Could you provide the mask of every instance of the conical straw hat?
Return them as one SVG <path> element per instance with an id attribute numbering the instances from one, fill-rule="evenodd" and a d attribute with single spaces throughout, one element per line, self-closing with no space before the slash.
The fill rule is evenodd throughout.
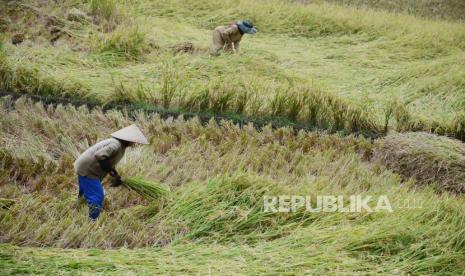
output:
<path id="1" fill-rule="evenodd" d="M 147 139 L 143 134 L 139 128 L 134 124 L 119 130 L 111 134 L 112 137 L 122 140 L 141 144 L 149 144 L 148 140 Z"/>

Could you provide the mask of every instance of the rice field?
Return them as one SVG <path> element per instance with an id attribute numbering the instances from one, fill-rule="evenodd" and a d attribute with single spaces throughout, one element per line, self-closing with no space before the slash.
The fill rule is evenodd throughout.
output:
<path id="1" fill-rule="evenodd" d="M 204 1 L 132 1 L 131 9 L 123 9 L 119 1 L 108 1 L 107 13 L 115 13 L 114 17 L 107 19 L 91 9 L 97 9 L 88 3 L 79 5 L 72 1 L 60 7 L 40 2 L 35 6 L 28 3 L 10 8 L 17 17 L 22 18 L 6 35 L 6 41 L 16 32 L 23 30 L 27 37 L 26 42 L 15 46 L 5 42 L 6 61 L 0 74 L 4 90 L 30 93 L 71 97 L 84 97 L 105 103 L 144 103 L 182 112 L 197 111 L 245 116 L 280 118 L 309 125 L 315 125 L 314 119 L 308 114 L 313 102 L 325 109 L 319 112 L 345 113 L 344 109 L 354 110 L 353 114 L 341 114 L 345 117 L 362 118 L 356 125 L 369 125 L 370 131 L 377 132 L 387 126 L 394 130 L 420 130 L 465 139 L 463 105 L 463 66 L 464 32 L 461 24 L 433 21 L 378 11 L 367 11 L 324 4 L 299 5 L 276 1 L 250 3 L 242 0 L 237 7 L 235 1 L 212 2 Z M 224 55 L 214 58 L 207 55 L 212 28 L 239 17 L 254 19 L 260 27 L 260 34 L 244 38 L 243 52 L 239 55 Z M 67 10 L 76 5 L 93 15 L 93 22 L 66 21 Z M 320 104 L 312 99 L 312 95 L 322 93 L 338 105 Z M 195 52 L 179 53 L 176 46 L 186 42 L 194 44 Z M 341 122 L 324 122 L 324 127 L 339 129 Z M 61 30 L 57 41 L 51 33 L 56 29 Z M 43 14 L 53 14 L 53 20 L 44 19 Z M 324 116 L 327 120 L 336 116 L 330 114 Z M 280 13 L 290 15 L 280 19 Z"/>
<path id="2" fill-rule="evenodd" d="M 463 172 L 465 156 L 464 71 L 465 32 L 461 21 L 448 7 L 459 7 L 450 0 L 433 17 L 426 2 L 392 1 L 389 9 L 382 0 L 363 8 L 365 1 L 350 1 L 338 6 L 324 1 L 102 0 L 26 1 L 0 2 L 0 109 L 0 275 L 25 274 L 260 275 L 463 275 L 465 271 L 465 176 Z M 151 143 L 128 150 L 117 168 L 125 183 L 119 187 L 110 187 L 109 179 L 104 180 L 105 203 L 98 221 L 89 221 L 87 206 L 77 199 L 77 178 L 72 164 L 81 152 L 118 129 L 136 123 Z M 212 28 L 239 18 L 252 18 L 260 32 L 255 36 L 245 36 L 239 54 L 208 55 Z M 343 196 L 345 206 L 353 195 L 367 197 L 388 199 L 392 210 L 379 212 L 310 212 L 321 196 Z M 307 196 L 313 203 L 288 212 L 267 212 L 267 197 L 285 195 Z"/>
<path id="3" fill-rule="evenodd" d="M 439 20 L 458 21 L 464 21 L 465 3 L 459 0 L 446 0 L 448 1 L 440 0 L 298 0 L 298 2 L 305 3 L 319 3 L 326 2 L 366 9 L 384 10 L 389 12 L 407 14 L 427 18 Z"/>
<path id="4" fill-rule="evenodd" d="M 111 111 L 106 113 L 68 106 L 47 107 L 24 100 L 13 102 L 3 98 L 1 114 L 2 133 L 0 197 L 16 199 L 17 203 L 0 210 L 0 239 L 10 245 L 1 245 L 3 272 L 53 273 L 98 272 L 119 274 L 129 270 L 141 273 L 204 273 L 210 269 L 213 273 L 298 274 L 310 271 L 321 273 L 339 271 L 347 273 L 423 274 L 447 272 L 455 275 L 464 269 L 463 240 L 463 197 L 436 193 L 434 189 L 417 189 L 414 180 L 404 180 L 380 163 L 374 167 L 370 161 L 378 146 L 361 137 L 346 137 L 322 133 L 300 133 L 296 136 L 290 128 L 258 131 L 251 126 L 240 128 L 227 122 L 203 124 L 195 119 L 187 121 L 181 118 L 161 119 L 156 115 L 148 116 L 141 114 L 133 121 L 121 112 Z M 111 129 L 134 122 L 140 125 L 152 143 L 148 148 L 136 148 L 127 153 L 119 169 L 122 176 L 143 175 L 146 179 L 168 185 L 172 192 L 162 200 L 148 200 L 127 189 L 106 187 L 107 199 L 102 215 L 95 224 L 87 219 L 87 208 L 73 207 L 77 196 L 76 177 L 71 166 L 75 156 L 89 145 L 109 134 Z M 390 199 L 395 210 L 391 213 L 270 213 L 263 212 L 263 195 L 294 194 L 327 194 L 386 194 Z M 406 209 L 402 203 L 414 199 L 425 204 L 422 208 Z M 286 259 L 287 266 L 262 265 Z"/>

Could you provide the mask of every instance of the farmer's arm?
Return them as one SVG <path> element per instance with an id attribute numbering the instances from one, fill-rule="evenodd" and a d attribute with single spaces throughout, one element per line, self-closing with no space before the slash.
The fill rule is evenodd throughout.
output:
<path id="1" fill-rule="evenodd" d="M 235 44 L 234 46 L 234 42 L 232 42 L 231 35 L 235 33 L 237 31 L 237 27 L 231 26 L 224 31 L 224 33 L 223 38 L 226 44 L 230 45 L 233 50 L 234 50 Z"/>
<path id="2" fill-rule="evenodd" d="M 230 48 L 236 53 L 239 49 L 239 43 L 241 36 L 238 36 L 240 32 L 239 28 L 235 25 L 234 26 L 230 26 L 227 30 L 228 35 L 230 43 Z"/>
<path id="3" fill-rule="evenodd" d="M 238 52 L 239 50 L 239 45 L 240 41 L 236 41 L 236 43 L 235 41 L 233 45 L 235 46 L 233 48 L 235 52 Z"/>

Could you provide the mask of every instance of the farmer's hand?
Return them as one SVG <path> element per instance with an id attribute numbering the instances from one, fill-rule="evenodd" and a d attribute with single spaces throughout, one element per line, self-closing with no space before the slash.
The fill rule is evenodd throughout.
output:
<path id="1" fill-rule="evenodd" d="M 112 175 L 111 185 L 109 186 L 113 187 L 117 187 L 121 185 L 122 184 L 122 180 L 120 175 L 118 174 L 116 170 L 113 169 L 110 173 L 111 177 Z"/>
<path id="2" fill-rule="evenodd" d="M 117 187 L 121 185 L 122 183 L 122 181 L 121 176 L 117 175 L 119 176 L 116 176 L 112 178 L 110 186 L 113 187 Z"/>

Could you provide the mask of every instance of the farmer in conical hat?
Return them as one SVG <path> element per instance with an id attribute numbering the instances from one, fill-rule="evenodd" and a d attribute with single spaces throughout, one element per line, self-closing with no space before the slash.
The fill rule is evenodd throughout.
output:
<path id="1" fill-rule="evenodd" d="M 255 34 L 257 31 L 253 24 L 250 20 L 244 21 L 238 21 L 228 25 L 224 26 L 218 26 L 213 32 L 213 44 L 211 48 L 211 55 L 218 55 L 221 50 L 229 51 L 233 51 L 235 54 L 239 49 L 239 44 L 244 34 Z"/>
<path id="2" fill-rule="evenodd" d="M 99 216 L 102 206 L 104 198 L 104 191 L 101 181 L 108 173 L 113 177 L 111 186 L 119 186 L 121 183 L 121 178 L 115 169 L 115 167 L 122 158 L 125 152 L 126 148 L 130 147 L 137 143 L 140 144 L 149 144 L 147 139 L 136 125 L 131 125 L 111 134 L 112 138 L 104 140 L 94 145 L 81 154 L 74 164 L 75 170 L 78 175 L 79 191 L 78 197 L 84 196 L 89 208 L 89 217 L 94 220 Z"/>

